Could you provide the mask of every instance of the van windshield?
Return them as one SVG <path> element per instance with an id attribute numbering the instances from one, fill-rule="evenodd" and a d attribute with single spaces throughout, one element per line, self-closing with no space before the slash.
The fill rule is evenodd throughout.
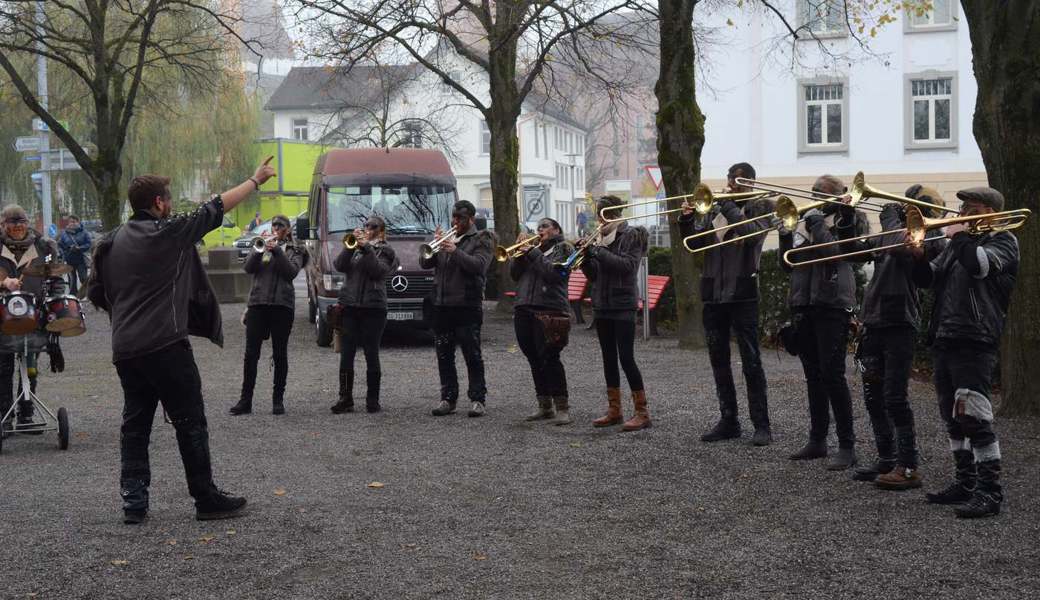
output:
<path id="1" fill-rule="evenodd" d="M 448 186 L 429 185 L 409 186 L 382 185 L 332 186 L 327 192 L 328 220 L 328 233 L 346 232 L 363 226 L 368 216 L 376 214 L 384 218 L 387 225 L 387 232 L 391 234 L 425 234 L 433 232 L 438 225 L 446 227 L 450 220 L 451 209 L 455 201 L 454 187 Z"/>

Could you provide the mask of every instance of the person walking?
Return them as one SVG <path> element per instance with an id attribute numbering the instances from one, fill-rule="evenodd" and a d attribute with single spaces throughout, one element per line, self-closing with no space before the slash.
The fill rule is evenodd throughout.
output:
<path id="1" fill-rule="evenodd" d="M 58 241 L 58 246 L 64 261 L 74 269 L 69 275 L 69 285 L 68 292 L 73 295 L 78 295 L 79 285 L 86 282 L 88 265 L 88 259 L 92 244 L 91 236 L 83 227 L 80 220 L 77 216 L 69 216 L 66 227 Z"/>

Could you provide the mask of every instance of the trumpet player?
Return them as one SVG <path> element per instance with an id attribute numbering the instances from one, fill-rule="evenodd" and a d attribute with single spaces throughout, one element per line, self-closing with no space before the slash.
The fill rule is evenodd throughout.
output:
<path id="1" fill-rule="evenodd" d="M 439 241 L 432 254 L 420 256 L 421 268 L 434 270 L 434 284 L 430 299 L 435 349 L 441 386 L 440 401 L 431 413 L 435 416 L 445 416 L 455 413 L 459 390 L 455 358 L 456 346 L 461 347 L 468 374 L 468 397 L 471 402 L 468 417 L 480 417 L 485 414 L 486 390 L 484 362 L 481 353 L 482 306 L 487 271 L 494 255 L 495 241 L 490 231 L 478 231 L 475 224 L 476 208 L 470 201 L 462 200 L 454 203 L 451 220 L 453 234 L 445 236 L 438 226 L 435 234 Z"/>
<path id="2" fill-rule="evenodd" d="M 381 372 L 379 348 L 387 320 L 386 278 L 399 268 L 399 263 L 394 250 L 386 241 L 386 223 L 381 217 L 374 215 L 368 218 L 363 228 L 353 231 L 354 242 L 348 242 L 334 262 L 334 268 L 347 276 L 340 290 L 338 301 L 342 308 L 340 327 L 339 401 L 331 407 L 332 412 L 338 414 L 353 411 L 354 363 L 358 346 L 362 346 L 366 362 L 366 412 L 373 413 L 381 412 L 380 397 Z"/>
<path id="3" fill-rule="evenodd" d="M 920 287 L 931 287 L 936 294 L 928 335 L 933 351 L 934 378 L 940 413 L 946 425 L 955 465 L 954 483 L 942 491 L 927 494 L 928 501 L 936 504 L 959 505 L 954 511 L 961 519 L 998 515 L 1004 498 L 999 479 L 1001 471 L 1001 451 L 993 426 L 993 408 L 990 398 L 991 379 L 997 363 L 999 345 L 1019 265 L 1019 246 L 1014 235 L 1006 231 L 976 234 L 963 222 L 944 227 L 949 242 L 939 256 L 929 262 L 922 248 L 915 249 L 914 280 Z M 962 216 L 983 216 L 1003 210 L 1004 198 L 999 191 L 985 186 L 957 191 Z"/>
<path id="4" fill-rule="evenodd" d="M 772 442 L 767 399 L 767 386 L 759 349 L 758 334 L 758 271 L 765 234 L 744 241 L 706 250 L 701 280 L 702 315 L 721 417 L 715 426 L 700 437 L 702 442 L 711 442 L 740 437 L 741 429 L 730 355 L 730 337 L 732 332 L 736 338 L 747 388 L 749 414 L 754 428 L 753 445 L 764 446 Z M 695 215 L 693 206 L 685 201 L 679 222 L 683 237 L 716 228 L 716 223 L 733 223 L 772 213 L 775 208 L 769 200 L 750 201 L 742 208 L 732 200 L 725 200 L 703 216 Z M 729 230 L 721 241 L 711 236 L 699 237 L 690 245 L 691 249 L 763 230 L 771 226 L 767 219 L 759 219 Z M 755 169 L 749 163 L 737 163 L 727 173 L 729 192 L 752 191 L 736 184 L 736 177 L 756 179 Z"/>
<path id="5" fill-rule="evenodd" d="M 245 318 L 246 345 L 243 363 L 243 381 L 239 400 L 229 411 L 233 416 L 251 413 L 254 390 L 262 344 L 266 338 L 271 340 L 274 365 L 272 413 L 276 415 L 285 414 L 284 395 L 288 370 L 287 347 L 295 312 L 295 291 L 293 281 L 309 259 L 306 249 L 293 244 L 289 219 L 282 214 L 272 218 L 272 235 L 265 240 L 261 250 L 250 253 L 242 268 L 253 277 Z"/>
<path id="6" fill-rule="evenodd" d="M 510 275 L 517 282 L 516 299 L 514 307 L 514 324 L 518 345 L 530 364 L 538 406 L 535 413 L 527 417 L 528 421 L 548 420 L 555 425 L 570 425 L 566 372 L 559 356 L 567 342 L 570 325 L 568 297 L 568 281 L 569 273 L 555 267 L 573 252 L 573 247 L 564 240 L 562 229 L 558 222 L 549 218 L 542 218 L 537 225 L 537 238 L 519 250 L 510 267 Z M 525 235 L 521 234 L 518 243 L 523 241 Z"/>

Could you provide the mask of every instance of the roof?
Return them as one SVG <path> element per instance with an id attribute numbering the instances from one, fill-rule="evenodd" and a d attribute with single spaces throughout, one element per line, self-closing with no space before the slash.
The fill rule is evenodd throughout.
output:
<path id="1" fill-rule="evenodd" d="M 328 66 L 316 67 L 293 67 L 265 105 L 266 110 L 312 109 L 317 110 L 337 110 L 351 105 L 375 100 L 381 93 L 383 77 L 389 77 L 399 80 L 414 69 L 414 65 L 356 65 L 352 68 Z"/>
<path id="2" fill-rule="evenodd" d="M 332 149 L 320 157 L 315 170 L 326 176 L 326 183 L 333 185 L 347 185 L 360 182 L 376 183 L 383 182 L 398 182 L 412 180 L 454 185 L 455 179 L 447 159 L 439 150 L 407 148 L 353 148 L 349 149 Z"/>

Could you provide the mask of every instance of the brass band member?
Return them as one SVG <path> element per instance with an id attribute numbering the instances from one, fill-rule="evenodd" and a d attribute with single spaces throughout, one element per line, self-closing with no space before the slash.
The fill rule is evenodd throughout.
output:
<path id="1" fill-rule="evenodd" d="M 985 517 L 998 514 L 1004 497 L 999 480 L 1001 469 L 1001 452 L 993 426 L 993 407 L 989 396 L 992 376 L 997 363 L 999 345 L 1019 265 L 1019 246 L 1014 235 L 1006 231 L 974 235 L 965 223 L 946 226 L 945 235 L 950 241 L 941 254 L 929 263 L 922 249 L 917 249 L 913 280 L 923 287 L 930 287 L 936 292 L 928 338 L 932 342 L 934 375 L 940 413 L 946 424 L 956 469 L 954 482 L 947 489 L 927 495 L 928 501 L 937 504 L 962 504 L 954 510 L 959 518 Z M 999 191 L 986 187 L 975 187 L 956 192 L 962 203 L 960 213 L 965 216 L 983 215 L 1003 210 L 1004 198 Z"/>
<path id="2" fill-rule="evenodd" d="M 157 403 L 161 402 L 174 427 L 190 493 L 195 500 L 197 520 L 230 518 L 240 514 L 247 500 L 229 495 L 213 483 L 210 447 L 199 373 L 187 336 L 202 335 L 221 346 L 223 340 L 220 307 L 195 247 L 205 234 L 221 226 L 225 215 L 275 174 L 269 157 L 248 180 L 212 199 L 188 215 L 173 216 L 169 178 L 151 175 L 134 177 L 127 191 L 134 213 L 127 222 L 108 235 L 95 249 L 92 272 L 88 281 L 88 297 L 95 306 L 108 312 L 111 319 L 113 358 L 124 392 L 123 424 L 121 430 L 121 489 L 125 524 L 141 523 L 147 515 L 151 474 L 147 451 Z"/>
<path id="3" fill-rule="evenodd" d="M 783 254 L 794 246 L 819 244 L 852 237 L 868 229 L 865 217 L 850 206 L 842 207 L 831 201 L 822 208 L 808 211 L 804 218 L 805 232 L 781 231 L 779 254 L 782 266 L 790 275 L 789 304 L 796 327 L 798 352 L 806 379 L 810 419 L 809 441 L 801 450 L 790 456 L 793 461 L 822 458 L 828 455 L 827 440 L 831 410 L 834 414 L 839 445 L 839 452 L 827 465 L 828 470 L 845 470 L 855 465 L 856 459 L 851 398 L 845 374 L 845 363 L 850 321 L 856 301 L 856 286 L 852 266 L 848 261 L 834 261 L 792 268 L 782 261 Z M 840 195 L 848 191 L 843 182 L 834 176 L 823 175 L 813 185 L 813 192 Z M 833 246 L 819 252 L 813 258 L 840 252 L 840 248 Z"/>
<path id="4" fill-rule="evenodd" d="M 368 218 L 363 229 L 356 229 L 353 233 L 356 243 L 356 248 L 344 248 L 334 262 L 334 268 L 347 276 L 340 290 L 338 302 L 341 307 L 340 331 L 339 400 L 331 409 L 333 413 L 339 414 L 353 411 L 354 363 L 358 346 L 362 346 L 366 362 L 366 410 L 370 413 L 381 412 L 380 397 L 381 372 L 379 348 L 387 320 L 386 278 L 399 268 L 399 263 L 394 250 L 386 241 L 386 223 L 381 217 L 373 215 Z"/>
<path id="5" fill-rule="evenodd" d="M 608 409 L 605 415 L 593 421 L 595 428 L 620 424 L 622 420 L 619 361 L 631 389 L 635 413 L 623 426 L 623 431 L 635 431 L 651 426 L 643 380 L 634 357 L 635 326 L 639 295 L 636 276 L 641 258 L 646 252 L 647 234 L 645 229 L 630 226 L 624 221 L 603 225 L 599 238 L 588 246 L 586 258 L 580 266 L 592 285 L 591 297 L 594 311 L 594 321 L 601 349 L 607 387 Z M 623 201 L 615 196 L 604 196 L 598 201 L 596 213 L 602 226 L 605 222 L 600 210 L 621 205 Z M 620 216 L 607 212 L 608 219 Z"/>
<path id="6" fill-rule="evenodd" d="M 749 414 L 755 431 L 752 442 L 757 446 L 769 445 L 772 440 L 768 411 L 767 386 L 759 349 L 758 330 L 758 273 L 762 248 L 766 235 L 760 235 L 747 240 L 707 250 L 701 277 L 701 297 L 703 304 L 703 322 L 721 415 L 719 422 L 701 437 L 702 442 L 710 442 L 740 437 L 741 429 L 730 355 L 730 336 L 732 331 L 736 338 L 747 389 Z M 679 223 L 683 237 L 713 229 L 720 218 L 729 224 L 772 213 L 775 209 L 769 200 L 749 201 L 742 206 L 731 200 L 725 200 L 718 204 L 706 215 L 697 217 L 688 203 L 684 203 Z M 735 183 L 738 177 L 756 179 L 755 169 L 748 162 L 731 166 L 727 175 L 729 192 L 752 191 Z M 751 234 L 771 226 L 768 219 L 760 219 L 728 231 L 723 239 Z M 695 239 L 694 248 L 717 242 L 712 236 L 703 236 Z"/>
<path id="7" fill-rule="evenodd" d="M 468 373 L 468 396 L 471 402 L 468 417 L 480 417 L 485 414 L 486 390 L 484 363 L 482 358 L 480 337 L 486 272 L 493 258 L 495 242 L 491 231 L 477 231 L 475 221 L 476 209 L 470 201 L 462 200 L 454 204 L 451 221 L 455 234 L 444 241 L 430 258 L 420 257 L 420 267 L 435 270 L 431 301 L 434 341 L 441 387 L 441 400 L 432 413 L 436 417 L 455 413 L 459 390 L 455 359 L 455 346 L 461 346 Z M 440 238 L 443 232 L 438 227 L 434 235 Z"/>
<path id="8" fill-rule="evenodd" d="M 510 275 L 517 283 L 514 322 L 518 345 L 529 362 L 534 382 L 538 408 L 527 420 L 532 421 L 548 419 L 555 425 L 570 425 L 566 373 L 559 356 L 566 342 L 570 323 L 568 296 L 568 273 L 554 267 L 554 263 L 563 262 L 573 251 L 573 247 L 565 241 L 560 224 L 553 219 L 542 218 L 537 225 L 538 239 L 510 265 Z M 518 242 L 525 237 L 522 233 Z"/>
<path id="9" fill-rule="evenodd" d="M 272 405 L 272 415 L 285 414 L 284 395 L 288 370 L 288 344 L 295 313 L 295 294 L 294 281 L 300 270 L 306 265 L 308 258 L 306 249 L 293 243 L 289 219 L 282 214 L 272 218 L 272 236 L 267 238 L 262 252 L 250 252 L 242 267 L 253 279 L 245 316 L 246 344 L 243 365 L 243 380 L 239 402 L 229 410 L 232 415 L 249 414 L 252 409 L 253 395 L 263 340 L 271 338 L 274 367 Z"/>

